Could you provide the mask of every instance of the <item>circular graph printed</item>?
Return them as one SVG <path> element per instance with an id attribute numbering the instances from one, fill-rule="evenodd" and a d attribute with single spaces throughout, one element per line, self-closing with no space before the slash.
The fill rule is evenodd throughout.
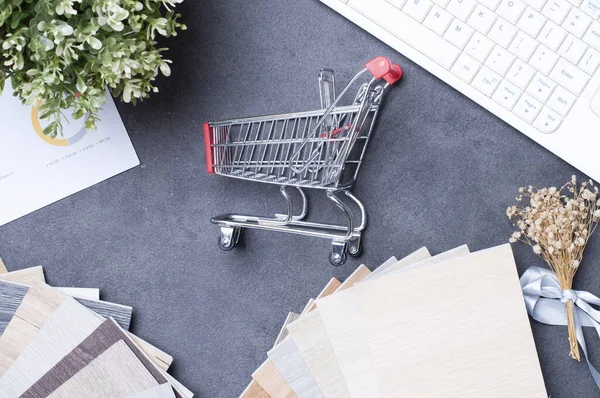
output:
<path id="1" fill-rule="evenodd" d="M 82 118 L 78 120 L 73 119 L 71 116 L 67 116 L 63 122 L 63 135 L 60 137 L 53 138 L 43 132 L 44 127 L 39 117 L 39 106 L 33 106 L 31 113 L 31 120 L 33 128 L 37 135 L 45 142 L 54 146 L 67 146 L 75 144 L 83 139 L 87 133 L 85 126 L 85 122 L 90 114 L 87 114 Z"/>

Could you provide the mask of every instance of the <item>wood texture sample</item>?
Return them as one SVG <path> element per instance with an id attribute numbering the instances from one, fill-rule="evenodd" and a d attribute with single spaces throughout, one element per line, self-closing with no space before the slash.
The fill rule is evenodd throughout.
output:
<path id="1" fill-rule="evenodd" d="M 89 300 L 96 300 L 96 301 L 100 300 L 100 290 L 97 288 L 84 288 L 62 287 L 54 287 L 63 293 L 75 298 Z"/>
<path id="2" fill-rule="evenodd" d="M 15 271 L 6 273 L 0 275 L 0 279 L 4 280 L 23 284 L 30 285 L 35 281 L 45 282 L 45 279 L 43 269 L 40 265 L 36 267 L 33 267 Z"/>
<path id="3" fill-rule="evenodd" d="M 26 286 L 0 280 L 0 334 L 1 336 L 13 317 L 18 307 L 19 307 L 29 288 Z"/>
<path id="4" fill-rule="evenodd" d="M 266 393 L 275 398 L 295 398 L 297 396 L 270 359 L 267 359 L 252 375 L 253 380 L 257 382 Z"/>
<path id="5" fill-rule="evenodd" d="M 119 341 L 99 356 L 51 394 L 48 398 L 65 398 L 82 397 L 91 398 L 124 397 L 145 391 L 159 385 L 157 382 L 123 341 Z"/>
<path id="6" fill-rule="evenodd" d="M 104 301 L 100 301 L 88 300 L 76 298 L 77 301 L 86 307 L 104 318 L 113 318 L 120 326 L 126 330 L 128 330 L 130 326 L 133 309 L 132 307 Z"/>
<path id="7" fill-rule="evenodd" d="M 39 281 L 34 281 L 5 331 L 0 337 L 0 376 L 2 376 L 31 341 L 45 323 L 49 320 L 60 305 L 70 297 Z M 130 335 L 134 340 L 150 357 L 155 363 L 166 371 L 172 362 L 172 357 L 134 335 Z M 102 322 L 101 316 L 97 315 Z"/>
<path id="8" fill-rule="evenodd" d="M 510 245 L 505 245 L 426 267 L 417 267 L 391 275 L 357 284 L 355 290 L 381 396 L 393 397 L 464 398 L 486 397 L 493 398 L 547 398 L 546 392 Z"/>
<path id="9" fill-rule="evenodd" d="M 162 384 L 156 387 L 129 396 L 126 398 L 174 398 L 173 390 L 167 382 L 166 384 Z M 268 395 L 265 397 L 268 398 Z M 260 396 L 255 396 L 258 397 Z"/>
<path id="10" fill-rule="evenodd" d="M 0 260 L 0 274 L 4 274 L 8 272 L 8 271 L 1 257 Z"/>
<path id="11" fill-rule="evenodd" d="M 292 312 L 289 312 L 287 316 L 285 321 L 277 337 L 273 346 L 273 347 L 280 343 L 288 334 L 287 327 L 289 324 L 300 318 L 300 315 Z"/>
<path id="12" fill-rule="evenodd" d="M 323 396 L 319 388 L 306 363 L 297 348 L 293 340 L 288 336 L 278 345 L 268 352 L 268 356 L 277 369 L 281 374 L 287 383 L 299 398 L 318 398 Z"/>
<path id="13" fill-rule="evenodd" d="M 355 285 L 328 297 L 318 300 L 317 305 L 320 317 L 339 368 L 344 378 L 349 395 L 356 398 L 378 397 L 378 390 L 374 372 L 370 360 L 370 353 L 365 335 L 355 294 Z M 400 268 L 428 259 L 430 255 L 426 248 L 422 248 L 399 261 L 387 261 L 367 276 L 366 280 L 392 272 Z"/>
<path id="14" fill-rule="evenodd" d="M 271 394 L 270 396 L 254 379 L 250 383 L 242 393 L 239 398 L 271 398 Z"/>
<path id="15" fill-rule="evenodd" d="M 371 272 L 365 265 L 361 265 L 356 268 L 350 276 L 340 285 L 336 291 L 336 293 L 351 287 L 355 284 L 367 278 L 371 273 Z"/>
<path id="16" fill-rule="evenodd" d="M 130 349 L 138 359 L 149 372 L 158 384 L 163 384 L 168 382 L 161 369 L 157 367 L 129 337 L 127 333 L 112 319 L 107 319 L 76 347 L 59 361 L 33 384 L 29 388 L 20 398 L 41 398 L 46 397 L 63 384 L 105 351 L 119 341 L 123 341 Z M 183 398 L 183 394 L 176 394 L 179 398 Z"/>

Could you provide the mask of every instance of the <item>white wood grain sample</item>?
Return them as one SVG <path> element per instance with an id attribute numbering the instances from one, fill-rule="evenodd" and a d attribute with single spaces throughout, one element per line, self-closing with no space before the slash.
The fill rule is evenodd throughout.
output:
<path id="1" fill-rule="evenodd" d="M 82 397 L 91 398 L 124 397 L 150 389 L 159 385 L 156 381 L 123 341 L 119 341 L 107 350 L 51 394 L 48 398 L 65 398 Z"/>
<path id="2" fill-rule="evenodd" d="M 63 287 L 54 287 L 63 293 L 75 298 L 83 299 L 88 300 L 92 300 L 96 301 L 100 300 L 100 290 L 97 288 L 85 288 Z"/>
<path id="3" fill-rule="evenodd" d="M 425 267 L 418 267 L 355 285 L 356 295 L 381 395 L 385 397 L 472 398 L 543 398 L 547 396 L 510 245 L 505 245 Z"/>
<path id="4" fill-rule="evenodd" d="M 293 340 L 297 348 L 309 369 L 313 377 L 320 389 L 324 397 L 337 397 L 341 398 L 350 396 L 342 373 L 330 343 L 318 309 L 302 316 L 302 317 L 288 326 L 289 335 Z"/>
<path id="5" fill-rule="evenodd" d="M 171 387 L 169 383 L 165 383 L 147 390 L 128 396 L 128 398 L 176 398 Z"/>
<path id="6" fill-rule="evenodd" d="M 315 380 L 312 376 L 310 371 L 292 339 L 288 336 L 279 344 L 268 352 L 268 357 L 276 367 L 288 384 L 299 398 L 318 398 L 323 396 Z"/>
<path id="7" fill-rule="evenodd" d="M 34 337 L 29 344 L 0 379 L 0 397 L 4 398 L 17 397 L 24 393 L 40 378 L 76 347 L 97 328 L 101 325 L 102 321 L 98 316 L 68 296 L 52 316 Z"/>
<path id="8" fill-rule="evenodd" d="M 317 306 L 331 346 L 336 358 L 340 370 L 344 378 L 350 396 L 360 398 L 379 397 L 378 388 L 374 370 L 371 361 L 369 348 L 364 331 L 354 288 L 350 288 L 318 301 Z M 365 280 L 375 279 L 408 266 L 430 260 L 430 254 L 426 248 L 422 248 L 399 261 L 392 263 L 388 261 L 371 273 Z"/>
<path id="9" fill-rule="evenodd" d="M 35 281 L 45 282 L 45 278 L 42 266 L 38 266 L 5 273 L 0 275 L 0 279 L 8 281 L 30 285 Z"/>

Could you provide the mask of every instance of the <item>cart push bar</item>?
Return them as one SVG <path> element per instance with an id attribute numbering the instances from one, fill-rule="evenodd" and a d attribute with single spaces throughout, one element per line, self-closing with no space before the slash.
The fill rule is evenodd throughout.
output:
<path id="1" fill-rule="evenodd" d="M 328 258 L 333 265 L 343 265 L 346 260 L 346 254 L 357 257 L 361 252 L 361 235 L 366 226 L 367 219 L 365 207 L 350 191 L 356 180 L 379 110 L 380 103 L 387 88 L 402 78 L 402 69 L 385 57 L 377 57 L 366 64 L 364 69 L 355 75 L 337 96 L 334 71 L 322 69 L 319 74 L 321 109 L 303 112 L 237 119 L 218 122 L 208 122 L 204 124 L 204 138 L 206 150 L 206 164 L 208 172 L 229 177 L 278 185 L 286 203 L 286 212 L 270 218 L 255 216 L 228 214 L 211 219 L 212 223 L 220 226 L 219 247 L 224 250 L 232 250 L 238 242 L 243 228 L 250 228 L 277 231 L 324 238 L 332 240 L 332 250 Z M 323 189 L 327 197 L 345 214 L 346 225 L 339 225 L 306 221 L 308 202 L 304 188 Z M 340 105 L 350 89 L 369 72 L 373 76 L 360 85 L 352 103 L 348 105 Z M 295 214 L 287 187 L 293 187 L 298 193 L 302 203 L 299 213 Z M 358 209 L 360 219 L 355 221 L 355 215 L 348 204 Z"/>

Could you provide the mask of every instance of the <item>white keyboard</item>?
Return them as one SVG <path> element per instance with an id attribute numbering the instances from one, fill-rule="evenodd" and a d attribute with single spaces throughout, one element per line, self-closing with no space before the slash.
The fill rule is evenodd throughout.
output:
<path id="1" fill-rule="evenodd" d="M 600 161 L 595 151 L 580 149 L 588 144 L 600 149 L 600 0 L 320 0 L 396 49 L 518 129 L 576 166 L 596 180 L 600 179 Z M 589 156 L 594 160 L 580 158 Z"/>

